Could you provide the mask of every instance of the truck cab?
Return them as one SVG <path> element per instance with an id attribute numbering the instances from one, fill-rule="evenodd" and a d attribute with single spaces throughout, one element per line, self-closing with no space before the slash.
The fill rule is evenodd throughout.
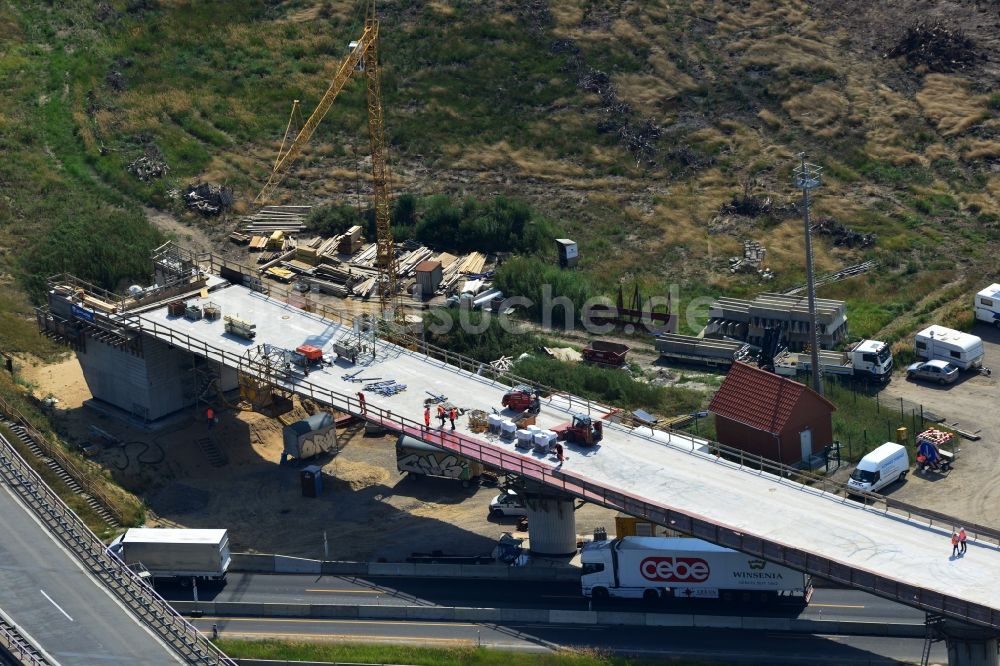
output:
<path id="1" fill-rule="evenodd" d="M 893 360 L 889 345 L 884 342 L 875 340 L 863 340 L 850 349 L 851 363 L 854 370 L 854 375 L 858 377 L 867 377 L 879 381 L 888 381 L 892 374 L 893 368 Z"/>

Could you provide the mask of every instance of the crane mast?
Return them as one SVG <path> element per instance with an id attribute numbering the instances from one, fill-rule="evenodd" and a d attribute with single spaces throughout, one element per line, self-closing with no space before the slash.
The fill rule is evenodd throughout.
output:
<path id="1" fill-rule="evenodd" d="M 376 231 L 376 264 L 378 269 L 380 309 L 383 320 L 391 319 L 398 324 L 406 324 L 397 283 L 398 267 L 391 225 L 389 177 L 387 165 L 378 59 L 378 42 L 379 24 L 375 14 L 373 1 L 366 16 L 365 33 L 373 35 L 370 46 L 366 49 L 364 57 L 364 69 L 367 81 L 367 97 L 370 147 L 371 151 Z"/>
<path id="2" fill-rule="evenodd" d="M 285 150 L 292 125 L 291 117 L 269 178 L 254 200 L 254 204 L 263 205 L 270 200 L 293 162 L 297 159 L 341 91 L 356 71 L 363 71 L 366 79 L 370 146 L 372 161 L 373 193 L 376 233 L 376 266 L 378 273 L 378 291 L 382 319 L 401 325 L 406 324 L 398 287 L 398 266 L 391 226 L 391 200 L 386 152 L 378 59 L 379 22 L 375 12 L 375 2 L 371 0 L 367 8 L 363 33 L 338 69 L 327 90 L 308 119 Z M 297 113 L 299 104 L 296 99 L 292 111 L 292 118 Z"/>

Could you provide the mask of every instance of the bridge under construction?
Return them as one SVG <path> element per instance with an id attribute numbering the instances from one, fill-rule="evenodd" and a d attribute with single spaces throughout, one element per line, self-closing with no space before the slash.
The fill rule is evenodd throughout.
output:
<path id="1" fill-rule="evenodd" d="M 350 318 L 312 303 L 303 305 L 300 295 L 263 285 L 253 270 L 209 254 L 193 255 L 170 248 L 154 258 L 158 287 L 120 297 L 96 290 L 67 275 L 51 279 L 49 305 L 37 312 L 41 329 L 77 347 L 92 393 L 137 417 L 152 420 L 197 403 L 201 386 L 192 391 L 184 373 L 199 373 L 220 392 L 240 388 L 244 396 L 261 404 L 295 394 L 534 482 L 547 492 L 549 518 L 543 522 L 549 534 L 531 534 L 556 550 L 574 536 L 572 500 L 578 498 L 653 521 L 690 535 L 919 608 L 952 624 L 948 650 L 953 664 L 997 663 L 996 637 L 1000 630 L 1000 533 L 875 495 L 862 502 L 848 499 L 842 486 L 689 435 L 605 422 L 603 439 L 595 446 L 566 445 L 568 458 L 561 463 L 544 454 L 519 450 L 510 442 L 459 419 L 456 431 L 425 426 L 423 415 L 427 394 L 445 396 L 467 410 L 499 410 L 503 393 L 522 380 L 408 336 L 381 336 L 371 320 Z M 614 410 L 569 394 L 547 391 L 535 423 L 543 429 L 557 427 L 581 413 L 602 420 Z M 329 362 L 307 370 L 286 362 L 288 352 L 303 345 L 318 348 Z M 967 557 L 950 560 L 950 533 L 961 524 L 971 536 Z M 391 380 L 406 390 L 359 393 L 358 376 Z M 203 313 L 212 308 L 212 317 L 188 317 L 175 305 L 179 300 Z"/>

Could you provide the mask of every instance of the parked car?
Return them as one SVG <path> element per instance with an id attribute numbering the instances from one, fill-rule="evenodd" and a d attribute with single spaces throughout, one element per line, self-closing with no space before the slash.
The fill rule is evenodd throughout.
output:
<path id="1" fill-rule="evenodd" d="M 523 498 L 515 493 L 510 491 L 497 495 L 490 503 L 490 515 L 498 517 L 507 516 L 513 516 L 518 517 L 527 515 L 527 510 Z"/>
<path id="2" fill-rule="evenodd" d="M 907 369 L 907 379 L 922 379 L 936 382 L 943 385 L 955 382 L 959 374 L 959 368 L 947 362 L 939 360 L 933 360 L 911 364 Z"/>

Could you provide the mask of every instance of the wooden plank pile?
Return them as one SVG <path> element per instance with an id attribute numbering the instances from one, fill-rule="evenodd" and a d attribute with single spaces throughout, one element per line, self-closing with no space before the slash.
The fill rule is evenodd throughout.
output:
<path id="1" fill-rule="evenodd" d="M 267 234 L 279 230 L 287 234 L 302 233 L 306 228 L 305 221 L 312 206 L 265 206 L 255 214 L 244 218 L 243 221 L 246 225 L 244 232 L 250 234 Z"/>

